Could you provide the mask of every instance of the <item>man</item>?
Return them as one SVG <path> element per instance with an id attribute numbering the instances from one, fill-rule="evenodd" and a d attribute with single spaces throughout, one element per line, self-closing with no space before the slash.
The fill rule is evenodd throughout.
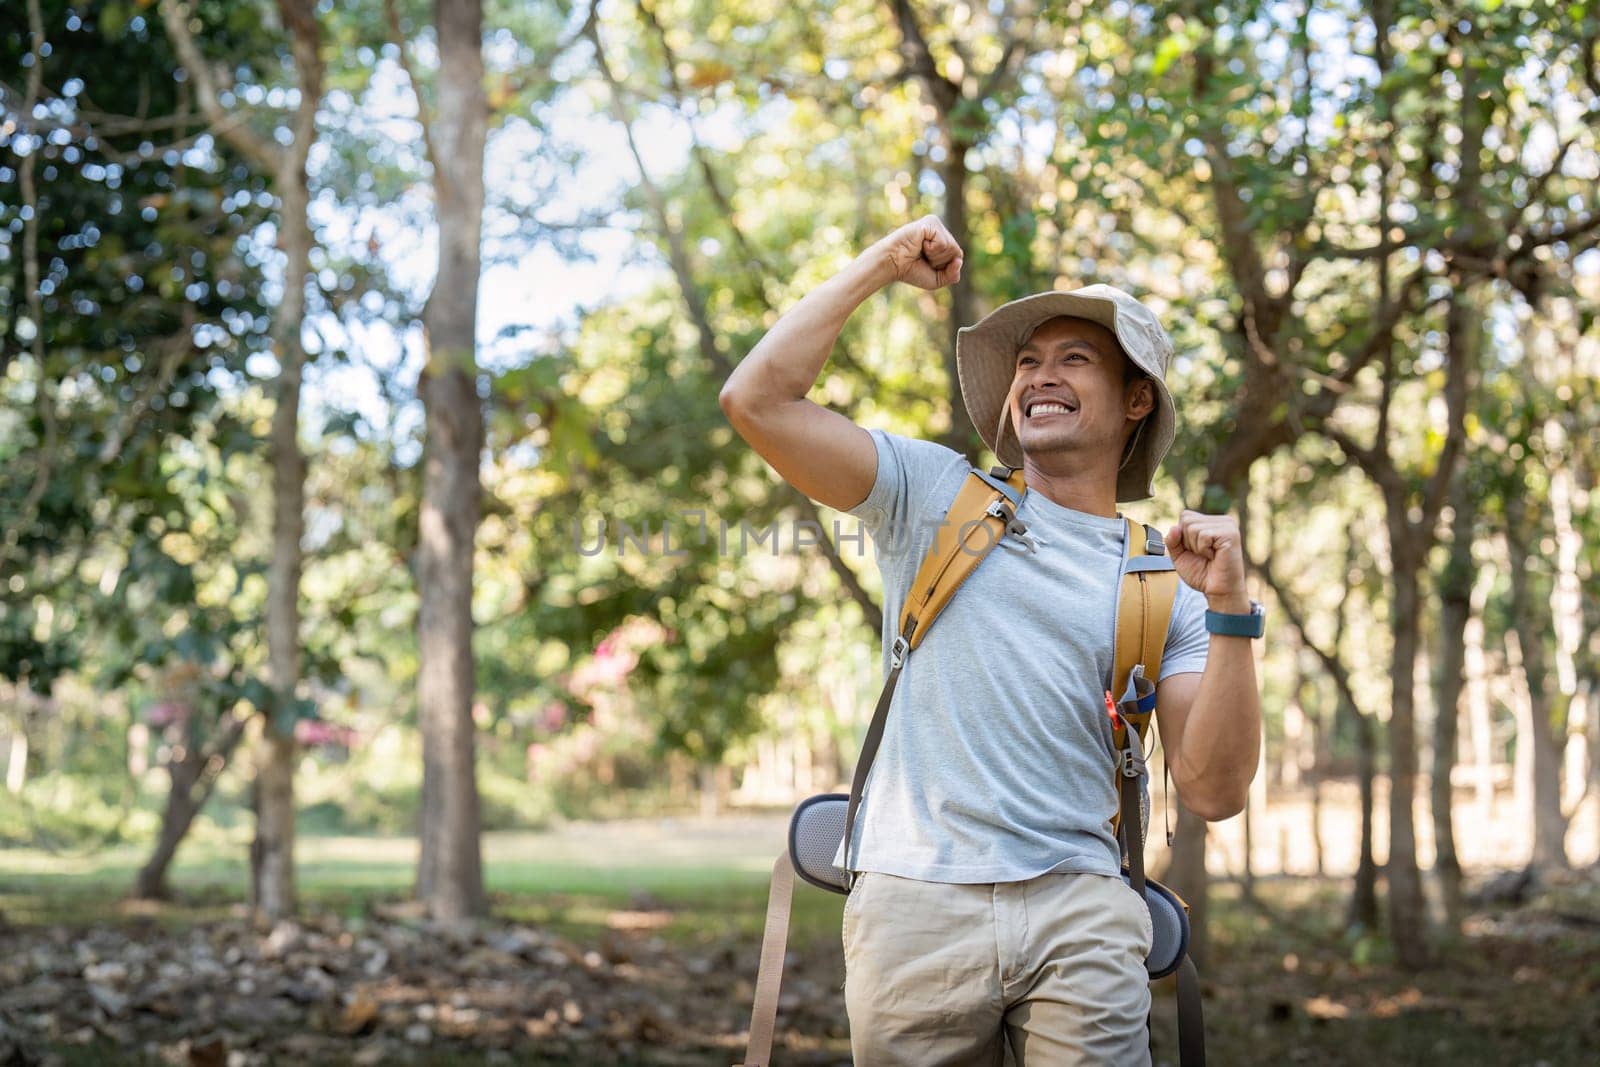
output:
<path id="1" fill-rule="evenodd" d="M 979 433 L 1003 463 L 1023 469 L 1029 491 L 1019 512 L 1032 544 L 1015 544 L 1009 533 L 977 567 L 906 664 L 843 865 L 858 874 L 845 907 L 846 998 L 857 1065 L 999 1064 L 1008 1044 L 1018 1065 L 1147 1063 L 1148 980 L 1143 963 L 1153 937 L 1146 905 L 1118 876 L 1111 728 L 1104 705 L 1125 529 L 1115 505 L 1151 495 L 1150 479 L 1173 439 L 1175 414 L 1164 380 L 1172 346 L 1152 311 L 1109 286 L 1014 300 L 959 334 L 958 361 L 963 399 Z M 880 545 L 886 646 L 913 573 L 969 469 L 966 458 L 937 444 L 864 429 L 806 398 L 846 319 L 864 299 L 897 279 L 933 291 L 959 279 L 963 252 L 939 220 L 929 215 L 882 239 L 784 315 L 728 379 L 720 401 L 733 426 L 786 480 L 819 502 L 862 518 Z M 1235 519 L 1186 511 L 1165 538 L 1180 580 L 1157 687 L 1157 723 L 1171 776 L 1186 807 L 1209 820 L 1240 812 L 1255 769 L 1260 735 L 1259 700 L 1249 639 L 1207 630 L 1240 630 L 1259 608 L 1246 599 L 1240 534 Z M 904 550 L 887 552 L 890 532 L 911 534 Z"/>

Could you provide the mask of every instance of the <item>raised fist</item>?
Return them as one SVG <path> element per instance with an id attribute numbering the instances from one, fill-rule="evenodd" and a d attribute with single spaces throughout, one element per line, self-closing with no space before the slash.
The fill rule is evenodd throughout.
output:
<path id="1" fill-rule="evenodd" d="M 896 280 L 903 281 L 926 290 L 938 290 L 959 280 L 964 257 L 963 251 L 940 219 L 931 214 L 903 226 L 881 240 L 878 245 L 894 267 Z"/>

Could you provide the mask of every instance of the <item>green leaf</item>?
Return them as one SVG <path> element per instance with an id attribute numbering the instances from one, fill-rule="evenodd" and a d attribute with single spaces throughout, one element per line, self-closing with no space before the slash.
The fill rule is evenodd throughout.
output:
<path id="1" fill-rule="evenodd" d="M 1158 77 L 1164 74 L 1173 62 L 1189 50 L 1190 44 L 1185 34 L 1175 33 L 1165 38 L 1157 48 L 1151 66 L 1151 74 Z"/>

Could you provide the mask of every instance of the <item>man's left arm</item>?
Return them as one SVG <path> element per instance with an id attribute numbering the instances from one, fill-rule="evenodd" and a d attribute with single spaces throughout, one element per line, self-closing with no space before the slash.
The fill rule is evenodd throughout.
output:
<path id="1" fill-rule="evenodd" d="M 1182 802 L 1193 813 L 1213 822 L 1242 812 L 1258 764 L 1261 733 L 1260 699 L 1250 638 L 1210 634 L 1205 669 L 1200 673 L 1175 674 L 1157 683 L 1157 720 L 1167 765 Z M 1167 548 L 1181 580 L 1205 596 L 1210 610 L 1232 614 L 1248 614 L 1241 535 L 1235 518 L 1185 511 L 1166 537 Z"/>

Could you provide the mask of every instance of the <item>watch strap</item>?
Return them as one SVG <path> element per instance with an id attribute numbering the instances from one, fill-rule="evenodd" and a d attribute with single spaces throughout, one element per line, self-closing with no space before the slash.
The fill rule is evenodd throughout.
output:
<path id="1" fill-rule="evenodd" d="M 1208 609 L 1205 613 L 1205 625 L 1208 632 L 1213 634 L 1253 638 L 1261 638 L 1264 633 L 1264 608 L 1259 602 L 1251 601 L 1252 612 L 1245 614 L 1222 613 Z"/>

